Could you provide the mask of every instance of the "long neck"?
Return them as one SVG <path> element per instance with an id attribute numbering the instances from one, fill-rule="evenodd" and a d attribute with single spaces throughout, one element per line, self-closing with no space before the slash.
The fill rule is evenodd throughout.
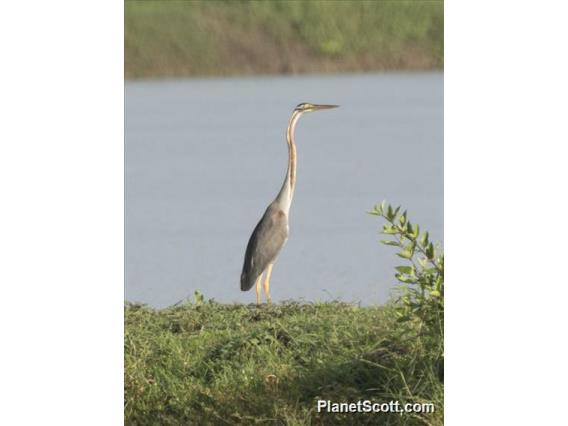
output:
<path id="1" fill-rule="evenodd" d="M 289 121 L 286 136 L 287 136 L 288 152 L 289 155 L 287 172 L 281 189 L 275 200 L 275 201 L 284 212 L 288 214 L 293 197 L 296 181 L 296 147 L 294 141 L 295 126 L 302 113 L 301 111 L 294 111 Z"/>

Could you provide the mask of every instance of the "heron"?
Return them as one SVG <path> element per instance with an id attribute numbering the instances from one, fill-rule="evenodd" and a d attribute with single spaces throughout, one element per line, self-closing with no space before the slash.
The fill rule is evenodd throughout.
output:
<path id="1" fill-rule="evenodd" d="M 288 239 L 289 231 L 289 214 L 296 183 L 296 165 L 297 161 L 295 139 L 295 127 L 300 117 L 305 113 L 310 112 L 335 108 L 339 105 L 327 105 L 307 103 L 300 103 L 295 107 L 289 120 L 286 135 L 286 139 L 288 147 L 288 160 L 287 171 L 281 188 L 275 199 L 267 208 L 264 214 L 254 229 L 247 245 L 241 277 L 241 291 L 247 291 L 256 286 L 256 301 L 257 305 L 261 303 L 261 286 L 263 275 L 265 276 L 262 286 L 268 303 L 270 303 L 270 280 L 274 263 L 278 255 Z"/>

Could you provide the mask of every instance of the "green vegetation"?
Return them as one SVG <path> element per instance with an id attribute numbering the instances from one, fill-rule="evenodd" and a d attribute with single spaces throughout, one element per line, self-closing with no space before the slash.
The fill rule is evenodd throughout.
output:
<path id="1" fill-rule="evenodd" d="M 443 64 L 443 1 L 247 1 L 226 0 L 208 1 L 125 1 L 125 70 L 126 78 L 275 73 L 358 71 L 441 68 Z"/>
<path id="2" fill-rule="evenodd" d="M 394 246 L 400 249 L 398 256 L 407 260 L 409 264 L 396 267 L 395 277 L 402 284 L 401 295 L 397 300 L 396 314 L 401 327 L 409 328 L 405 332 L 412 334 L 413 327 L 418 327 L 421 337 L 432 345 L 433 350 L 437 357 L 436 361 L 443 365 L 444 299 L 444 256 L 440 247 L 436 247 L 430 240 L 428 232 L 420 233 L 420 228 L 418 224 L 412 224 L 408 218 L 406 210 L 400 214 L 400 207 L 394 208 L 384 202 L 374 207 L 370 214 L 382 217 L 388 222 L 383 227 L 383 234 L 391 237 L 380 242 L 386 245 Z"/>
<path id="3" fill-rule="evenodd" d="M 129 425 L 234 425 L 265 424 L 287 425 L 376 424 L 401 425 L 441 425 L 443 421 L 443 254 L 399 209 L 382 203 L 369 212 L 387 220 L 382 230 L 390 238 L 383 243 L 397 247 L 405 265 L 397 267 L 396 277 L 402 284 L 399 298 L 382 307 L 363 307 L 337 302 L 309 304 L 287 303 L 271 305 L 224 305 L 205 300 L 198 292 L 194 303 L 159 311 L 138 305 L 127 305 L 125 311 L 125 422 Z M 346 402 L 369 400 L 376 402 L 434 403 L 436 412 L 417 414 L 330 414 L 317 412 L 316 399 Z"/>

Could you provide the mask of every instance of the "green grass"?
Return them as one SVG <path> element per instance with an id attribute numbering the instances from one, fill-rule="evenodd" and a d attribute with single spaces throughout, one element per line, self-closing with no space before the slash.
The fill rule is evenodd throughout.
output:
<path id="1" fill-rule="evenodd" d="M 438 425 L 443 424 L 442 341 L 421 333 L 418 329 L 401 328 L 395 317 L 395 304 L 379 307 L 361 307 L 337 302 L 316 304 L 230 305 L 200 302 L 160 311 L 137 305 L 127 305 L 125 309 L 125 422 L 129 425 L 248 425 L 252 424 L 283 425 L 373 424 Z M 386 414 L 330 414 L 316 413 L 316 398 L 345 402 L 369 399 L 379 402 L 433 402 L 437 411 L 433 414 L 412 415 Z"/>
<path id="2" fill-rule="evenodd" d="M 216 1 L 125 1 L 125 71 L 127 78 L 269 73 L 322 72 L 441 68 L 443 64 L 443 1 L 253 1 L 220 0 Z"/>

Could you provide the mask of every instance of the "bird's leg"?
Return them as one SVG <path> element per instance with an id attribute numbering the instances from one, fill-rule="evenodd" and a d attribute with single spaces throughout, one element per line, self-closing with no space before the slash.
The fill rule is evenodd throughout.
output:
<path id="1" fill-rule="evenodd" d="M 261 302 L 261 286 L 262 276 L 263 274 L 261 273 L 257 279 L 255 286 L 256 286 L 255 291 L 256 289 L 256 303 L 258 306 Z"/>
<path id="2" fill-rule="evenodd" d="M 270 280 L 273 266 L 273 264 L 269 264 L 269 265 L 266 271 L 266 277 L 264 283 L 264 290 L 266 297 L 268 303 L 272 302 L 271 301 L 269 289 L 270 284 Z"/>

